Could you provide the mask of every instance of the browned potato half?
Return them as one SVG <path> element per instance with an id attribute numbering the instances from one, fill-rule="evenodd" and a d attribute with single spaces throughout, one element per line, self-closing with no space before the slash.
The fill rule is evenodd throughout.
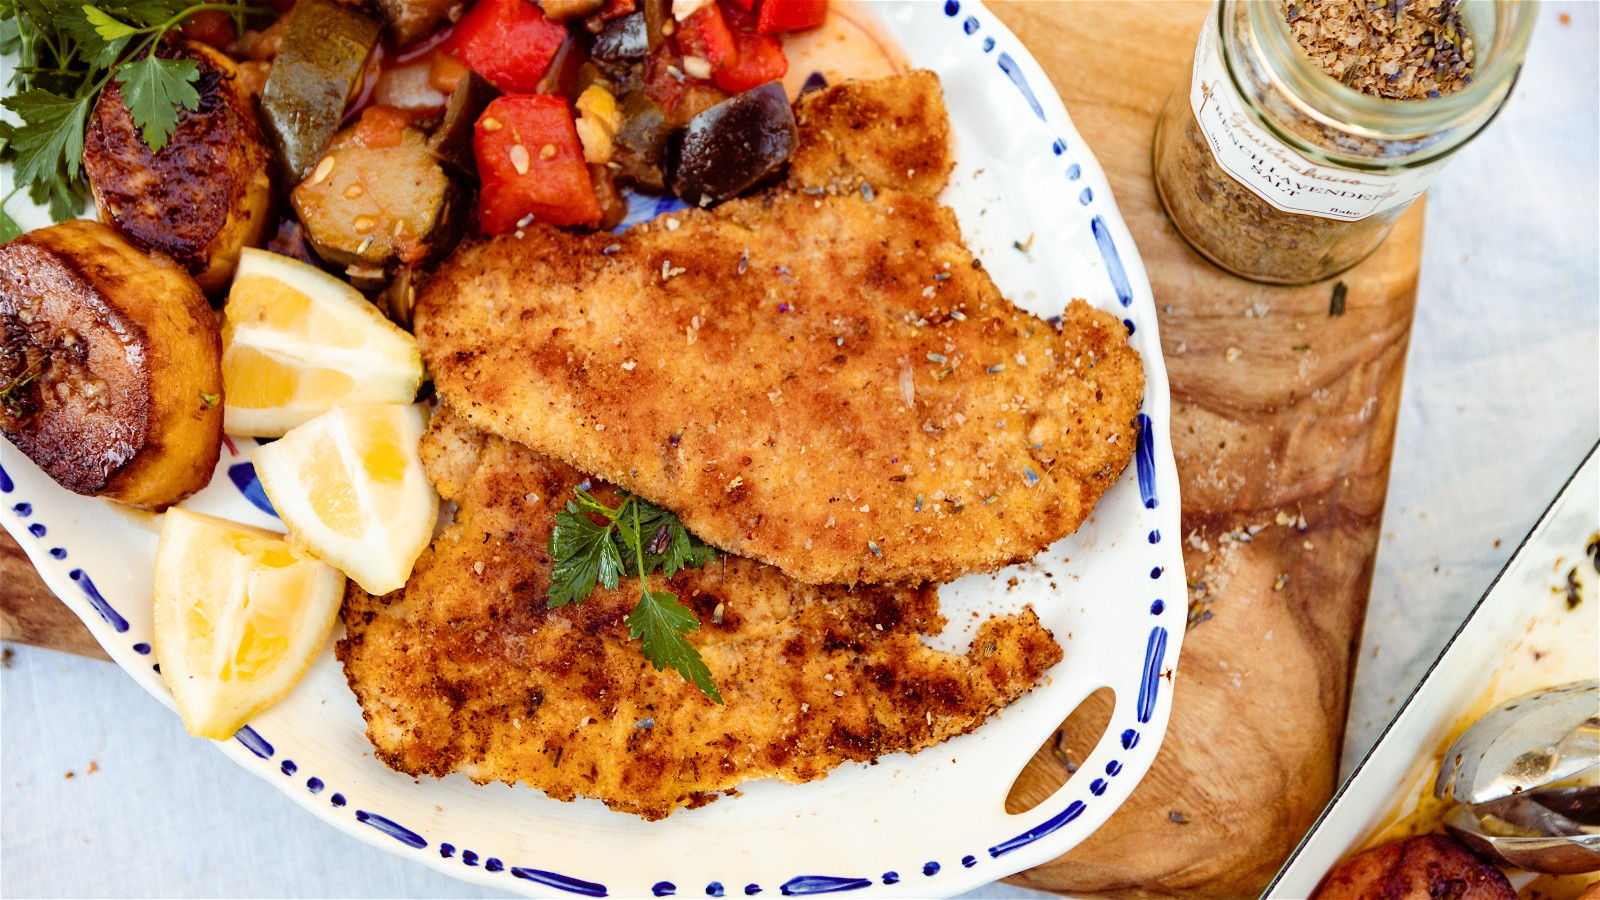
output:
<path id="1" fill-rule="evenodd" d="M 221 53 L 197 41 L 164 41 L 157 52 L 163 58 L 193 59 L 199 67 L 199 105 L 195 110 L 182 112 L 169 142 L 158 152 L 152 152 L 133 123 L 115 79 L 103 90 L 85 134 L 84 165 L 101 218 L 139 248 L 163 253 L 188 271 L 205 291 L 215 295 L 227 287 L 242 247 L 258 245 L 266 232 L 272 198 L 269 151 L 258 123 L 253 100 L 234 63 Z"/>
<path id="2" fill-rule="evenodd" d="M 1391 842 L 1359 854 L 1338 866 L 1328 874 L 1313 896 L 1313 900 L 1359 900 L 1363 898 L 1388 898 L 1392 900 L 1515 900 L 1516 896 L 1504 874 L 1453 839 L 1443 835 L 1425 834 Z"/>
<path id="3" fill-rule="evenodd" d="M 0 431 L 62 486 L 81 494 L 101 496 L 151 510 L 161 510 L 205 486 L 218 460 L 223 422 L 220 333 L 213 314 L 194 279 L 169 261 L 142 254 L 105 225 L 80 219 L 27 233 L 0 249 Z"/>
<path id="4" fill-rule="evenodd" d="M 290 198 L 312 250 L 327 263 L 364 269 L 391 269 L 435 259 L 449 251 L 461 236 L 467 211 L 459 189 L 428 149 L 425 134 L 409 126 L 390 131 L 375 127 L 367 119 L 339 133 L 306 180 L 294 189 Z"/>

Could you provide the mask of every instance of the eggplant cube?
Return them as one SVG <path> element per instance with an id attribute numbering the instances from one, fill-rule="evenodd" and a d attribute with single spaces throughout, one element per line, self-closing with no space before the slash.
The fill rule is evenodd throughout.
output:
<path id="1" fill-rule="evenodd" d="M 792 108 L 781 83 L 774 81 L 725 100 L 693 117 L 687 124 L 677 148 L 671 182 L 674 193 L 689 204 L 705 208 L 720 204 L 748 189 L 787 161 L 795 147 L 797 131 Z"/>

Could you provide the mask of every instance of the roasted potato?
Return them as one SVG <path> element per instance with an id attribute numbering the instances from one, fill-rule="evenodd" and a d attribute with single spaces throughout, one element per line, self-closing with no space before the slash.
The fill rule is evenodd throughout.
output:
<path id="1" fill-rule="evenodd" d="M 173 262 L 141 253 L 106 225 L 79 219 L 27 233 L 0 248 L 0 431 L 44 471 L 69 490 L 159 511 L 204 487 L 218 460 L 223 424 L 220 330 L 197 283 Z"/>
<path id="2" fill-rule="evenodd" d="M 1436 834 L 1424 834 L 1388 843 L 1357 855 L 1338 866 L 1327 875 L 1311 900 L 1358 900 L 1381 897 L 1396 900 L 1515 900 L 1516 896 L 1504 874 L 1450 837 Z"/>
<path id="3" fill-rule="evenodd" d="M 325 261 L 340 266 L 388 270 L 437 258 L 453 248 L 464 228 L 467 209 L 460 189 L 429 150 L 425 134 L 404 125 L 382 125 L 383 110 L 369 109 L 356 125 L 339 133 L 309 176 L 294 189 L 290 199 L 312 250 Z"/>
<path id="4" fill-rule="evenodd" d="M 156 51 L 161 58 L 193 59 L 199 67 L 199 105 L 195 110 L 182 112 L 170 141 L 158 152 L 152 152 L 128 112 L 119 85 L 113 79 L 101 94 L 85 136 L 83 163 L 102 219 L 139 248 L 163 253 L 184 268 L 207 293 L 217 294 L 227 287 L 242 247 L 258 245 L 266 233 L 272 199 L 270 154 L 257 120 L 254 101 L 232 60 L 206 45 L 191 41 L 165 41 Z"/>

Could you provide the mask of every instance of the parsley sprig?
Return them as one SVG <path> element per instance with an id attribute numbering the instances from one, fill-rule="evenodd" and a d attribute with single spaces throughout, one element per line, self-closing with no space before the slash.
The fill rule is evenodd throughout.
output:
<path id="1" fill-rule="evenodd" d="M 182 110 L 195 110 L 199 103 L 197 62 L 160 58 L 152 51 L 163 36 L 203 11 L 224 11 L 236 16 L 263 11 L 240 2 L 194 3 L 189 0 L 110 0 L 88 4 L 78 0 L 0 0 L 0 54 L 16 59 L 8 84 L 15 92 L 0 102 L 22 122 L 0 122 L 0 160 L 13 165 L 13 187 L 0 201 L 0 242 L 14 238 L 21 230 L 3 208 L 23 188 L 36 203 L 48 204 L 52 218 L 58 221 L 80 214 L 87 198 L 81 163 L 85 127 L 99 94 L 113 77 L 118 81 L 129 113 L 151 151 L 160 151 L 170 139 Z"/>
<path id="2" fill-rule="evenodd" d="M 640 640 L 645 657 L 659 670 L 670 666 L 719 705 L 723 700 L 702 657 L 685 636 L 700 629 L 697 618 L 671 591 L 651 591 L 646 577 L 659 569 L 669 578 L 685 567 L 699 568 L 716 558 L 716 550 L 690 534 L 676 515 L 622 490 L 620 506 L 612 508 L 600 503 L 583 486 L 574 490 L 575 498 L 558 515 L 549 541 L 554 562 L 547 603 L 554 608 L 585 600 L 597 583 L 614 590 L 624 577 L 639 578 L 641 598 L 625 620 L 632 639 Z M 597 524 L 592 515 L 604 518 L 605 524 Z"/>

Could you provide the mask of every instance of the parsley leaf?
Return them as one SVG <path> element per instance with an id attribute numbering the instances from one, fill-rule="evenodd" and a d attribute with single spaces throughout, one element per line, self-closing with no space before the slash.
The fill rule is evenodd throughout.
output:
<path id="1" fill-rule="evenodd" d="M 182 111 L 198 108 L 198 65 L 192 60 L 161 60 L 155 52 L 165 36 L 180 28 L 199 11 L 226 11 L 238 18 L 248 14 L 270 14 L 272 10 L 241 0 L 209 3 L 177 0 L 0 0 L 0 50 L 15 63 L 5 67 L 7 93 L 2 103 L 21 123 L 0 123 L 0 161 L 13 165 L 11 191 L 0 197 L 0 233 L 10 233 L 17 224 L 2 208 L 23 189 L 36 203 L 49 203 L 52 218 L 59 221 L 82 213 L 88 192 L 81 164 L 84 128 L 102 91 L 114 76 L 123 86 L 122 98 L 147 145 L 155 152 L 167 146 Z"/>
<path id="2" fill-rule="evenodd" d="M 554 562 L 546 602 L 554 608 L 585 600 L 597 583 L 611 590 L 618 586 L 622 577 L 640 578 L 641 599 L 626 619 L 632 639 L 641 640 L 642 650 L 658 671 L 670 666 L 717 703 L 723 702 L 704 660 L 684 636 L 700 629 L 694 614 L 669 591 L 651 591 L 645 579 L 658 570 L 670 577 L 686 567 L 700 568 L 717 557 L 715 549 L 691 535 L 676 515 L 622 490 L 618 508 L 607 507 L 587 492 L 586 485 L 574 490 L 575 497 L 557 514 L 549 545 Z M 596 516 L 606 520 L 604 525 L 595 522 Z"/>
<path id="3" fill-rule="evenodd" d="M 198 107 L 199 95 L 193 84 L 198 78 L 198 63 L 193 59 L 176 60 L 160 58 L 153 52 L 144 57 L 126 62 L 116 69 L 116 78 L 122 86 L 122 94 L 135 126 L 141 129 L 144 140 L 154 153 L 165 147 L 177 125 L 180 107 L 192 111 Z"/>
<path id="4" fill-rule="evenodd" d="M 724 702 L 702 657 L 684 636 L 699 629 L 699 623 L 691 611 L 679 603 L 675 594 L 664 591 L 653 592 L 645 589 L 638 604 L 625 620 L 633 639 L 641 640 L 642 651 L 658 671 L 670 666 L 702 690 L 704 694 L 718 704 Z"/>
<path id="5" fill-rule="evenodd" d="M 556 514 L 556 526 L 550 538 L 552 556 L 555 561 L 552 569 L 548 600 L 550 607 L 562 607 L 574 602 L 581 602 L 591 592 L 597 581 L 609 589 L 614 589 L 619 583 L 624 567 L 620 551 L 614 538 L 615 524 L 596 525 L 576 502 L 569 502 L 566 508 Z"/>
<path id="6" fill-rule="evenodd" d="M 18 114 L 25 122 L 22 126 L 9 129 L 7 151 L 15 154 L 14 175 L 19 184 L 47 183 L 60 177 L 64 168 L 67 179 L 76 179 L 80 170 L 84 129 L 90 107 L 89 97 L 74 99 L 59 97 L 44 90 L 28 90 L 0 101 L 8 109 Z"/>
<path id="7" fill-rule="evenodd" d="M 104 11 L 94 6 L 85 4 L 81 8 L 84 16 L 102 40 L 106 42 L 112 42 L 129 37 L 137 33 L 138 29 L 121 22 Z"/>

